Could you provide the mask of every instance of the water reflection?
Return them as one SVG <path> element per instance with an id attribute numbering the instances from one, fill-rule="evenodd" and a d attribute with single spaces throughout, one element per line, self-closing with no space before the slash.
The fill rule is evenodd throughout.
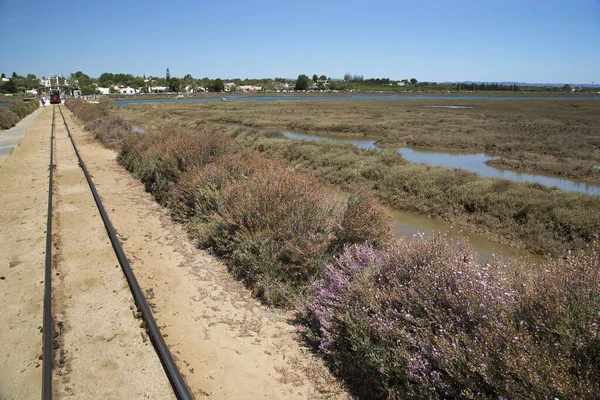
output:
<path id="1" fill-rule="evenodd" d="M 465 100 L 543 100 L 566 100 L 570 101 L 583 100 L 600 100 L 600 96 L 498 96 L 466 95 L 416 94 L 412 93 L 404 94 L 345 94 L 342 93 L 338 94 L 285 94 L 258 96 L 254 95 L 235 95 L 226 97 L 227 101 L 250 101 L 269 102 L 283 100 L 359 100 L 363 99 L 382 100 L 423 99 L 421 100 L 450 100 L 454 101 Z M 180 103 L 199 102 L 220 102 L 222 97 L 203 97 L 179 98 L 173 93 L 173 97 L 160 99 L 133 99 L 115 100 L 116 104 L 123 106 L 130 104 L 141 103 L 164 103 L 176 102 Z"/>
<path id="2" fill-rule="evenodd" d="M 563 191 L 578 192 L 593 195 L 600 195 L 600 187 L 579 181 L 535 174 L 520 173 L 488 166 L 485 162 L 494 158 L 481 153 L 446 152 L 419 150 L 404 147 L 396 149 L 405 159 L 411 162 L 449 168 L 463 169 L 474 172 L 483 177 L 500 178 L 522 182 L 538 183 L 550 187 L 557 187 Z M 380 149 L 372 139 L 359 139 L 355 137 L 346 137 L 298 133 L 283 131 L 284 136 L 292 139 L 305 140 L 325 140 L 333 142 L 347 142 L 364 149 Z"/>
<path id="3" fill-rule="evenodd" d="M 388 210 L 394 219 L 393 230 L 396 237 L 404 236 L 409 238 L 422 234 L 426 236 L 433 234 L 440 234 L 452 239 L 468 241 L 476 253 L 479 263 L 484 263 L 495 256 L 505 259 L 518 257 L 533 262 L 541 261 L 541 257 L 533 255 L 525 251 L 506 245 L 493 242 L 475 233 L 469 232 L 445 222 L 418 215 L 412 213 L 388 208 Z"/>
<path id="4" fill-rule="evenodd" d="M 494 242 L 477 233 L 471 232 L 447 223 L 443 221 L 405 211 L 398 210 L 387 206 L 384 206 L 393 219 L 393 233 L 396 238 L 404 237 L 409 241 L 418 236 L 427 236 L 435 234 L 441 235 L 448 239 L 457 240 L 468 242 L 473 249 L 479 263 L 484 263 L 493 258 L 500 258 L 504 260 L 516 258 L 522 259 L 534 263 L 538 263 L 543 261 L 543 257 L 532 254 L 526 251 L 509 246 Z M 335 198 L 341 200 L 345 199 L 348 195 L 339 188 L 333 185 L 324 184 L 330 194 Z"/>
<path id="5" fill-rule="evenodd" d="M 459 109 L 467 109 L 474 108 L 471 106 L 459 106 L 453 105 L 437 106 L 433 106 L 429 105 L 424 107 L 429 108 L 440 108 Z"/>

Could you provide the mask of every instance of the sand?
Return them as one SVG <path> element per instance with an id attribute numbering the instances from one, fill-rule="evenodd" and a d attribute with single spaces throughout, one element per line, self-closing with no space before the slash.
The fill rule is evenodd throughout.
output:
<path id="1" fill-rule="evenodd" d="M 222 262 L 194 246 L 182 227 L 172 222 L 165 210 L 156 204 L 139 183 L 115 161 L 116 154 L 94 141 L 63 107 L 69 125 L 130 263 L 177 364 L 195 398 L 234 399 L 349 398 L 341 384 L 332 377 L 321 360 L 305 346 L 289 312 L 266 308 L 239 282 L 233 279 Z M 57 289 L 53 301 L 56 320 L 62 322 L 55 374 L 55 398 L 170 398 L 164 391 L 164 377 L 156 368 L 157 357 L 132 311 L 133 301 L 115 260 L 95 243 L 106 242 L 96 211 L 89 203 L 73 167 L 57 168 L 57 176 L 64 182 L 57 188 L 55 258 L 56 275 L 52 285 Z M 0 277 L 0 301 L 4 310 L 0 316 L 0 395 L 8 399 L 39 398 L 41 389 L 41 339 L 47 178 L 51 108 L 46 108 L 28 130 L 20 146 L 15 149 L 0 169 Z M 69 158 L 64 139 L 57 139 L 57 157 Z M 75 247 L 60 238 L 68 234 L 76 238 Z M 105 355 L 107 344 L 116 344 L 109 353 Z M 84 210 L 86 215 L 75 216 L 75 210 Z"/>

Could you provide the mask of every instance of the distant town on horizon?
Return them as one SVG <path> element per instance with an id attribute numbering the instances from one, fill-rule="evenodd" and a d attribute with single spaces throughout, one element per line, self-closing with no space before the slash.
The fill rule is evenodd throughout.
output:
<path id="1" fill-rule="evenodd" d="M 296 78 L 231 78 L 225 79 L 195 78 L 190 74 L 180 77 L 172 76 L 168 67 L 164 77 L 105 72 L 95 79 L 81 71 L 70 73 L 68 77 L 61 75 L 50 75 L 39 78 L 30 72 L 25 77 L 13 72 L 9 78 L 5 73 L 1 73 L 0 82 L 0 94 L 10 95 L 15 94 L 38 95 L 51 87 L 62 92 L 76 92 L 80 95 L 112 94 L 165 93 L 185 93 L 228 92 L 245 93 L 307 91 L 316 92 L 362 91 L 405 92 L 417 91 L 438 92 L 455 91 L 532 92 L 555 92 L 560 91 L 564 93 L 577 92 L 594 93 L 600 84 L 535 83 L 506 81 L 491 82 L 487 81 L 447 81 L 443 82 L 421 81 L 414 77 L 397 80 L 386 78 L 366 78 L 362 75 L 346 73 L 343 78 L 332 78 L 325 75 L 311 75 L 301 74 Z"/>

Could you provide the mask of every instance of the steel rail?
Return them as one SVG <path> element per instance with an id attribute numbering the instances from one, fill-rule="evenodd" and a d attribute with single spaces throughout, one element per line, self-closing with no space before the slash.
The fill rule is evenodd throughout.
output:
<path id="1" fill-rule="evenodd" d="M 54 154 L 53 150 L 54 144 L 55 112 L 53 105 L 52 122 L 50 140 L 49 184 L 48 191 L 48 203 L 47 218 L 46 241 L 45 266 L 44 289 L 43 312 L 43 346 L 42 369 L 42 400 L 52 400 L 52 380 L 53 358 L 53 333 L 54 329 L 52 311 L 52 298 L 51 294 L 52 286 L 52 260 L 51 256 L 52 240 L 53 177 L 54 163 Z"/>
<path id="2" fill-rule="evenodd" d="M 73 137 L 67 125 L 64 115 L 60 106 L 58 106 L 60 112 L 69 137 L 79 162 L 95 200 L 98 209 L 100 213 L 114 250 L 123 272 L 128 282 L 136 304 L 140 311 L 150 338 L 153 344 L 177 398 L 181 400 L 189 400 L 193 399 L 178 369 L 154 319 L 152 313 L 127 259 L 123 249 L 120 243 L 90 176 L 77 148 Z"/>

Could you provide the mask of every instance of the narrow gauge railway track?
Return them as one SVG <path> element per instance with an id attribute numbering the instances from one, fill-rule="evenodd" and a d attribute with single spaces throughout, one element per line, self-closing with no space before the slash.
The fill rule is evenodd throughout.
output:
<path id="1" fill-rule="evenodd" d="M 166 398 L 191 399 L 191 395 L 164 341 L 130 266 L 65 120 L 61 107 L 53 105 L 50 154 L 43 327 L 42 398 L 47 400 L 53 397 L 96 398 Z M 145 332 L 134 317 L 141 318 Z M 148 337 L 156 353 L 146 343 Z"/>

